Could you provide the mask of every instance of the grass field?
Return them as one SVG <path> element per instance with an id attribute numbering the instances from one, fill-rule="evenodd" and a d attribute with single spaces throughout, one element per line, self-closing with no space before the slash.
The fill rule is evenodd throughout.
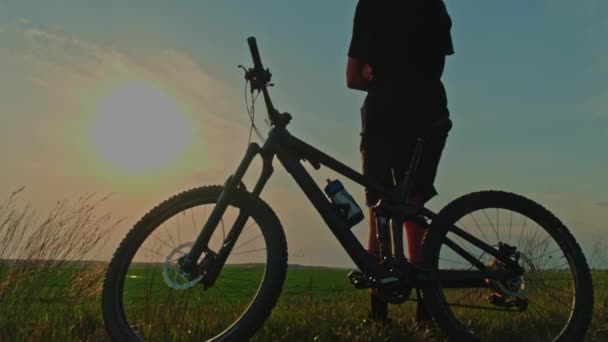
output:
<path id="1" fill-rule="evenodd" d="M 0 304 L 0 341 L 34 340 L 57 341 L 78 340 L 97 341 L 106 340 L 100 309 L 100 291 L 104 268 L 104 264 L 90 264 L 77 267 L 45 268 L 31 265 L 23 268 L 4 265 L 0 270 Z M 373 326 L 359 327 L 360 323 L 367 313 L 368 297 L 366 292 L 353 289 L 346 278 L 347 270 L 291 267 L 279 302 L 266 324 L 255 336 L 255 340 L 315 341 L 352 340 L 366 341 L 403 340 L 442 340 L 443 336 L 438 329 L 423 332 L 415 330 L 411 319 L 414 309 L 413 302 L 391 306 L 390 314 L 394 320 L 394 325 L 385 331 Z M 605 341 L 608 337 L 608 272 L 594 272 L 596 300 L 595 315 L 587 340 L 592 341 Z M 195 308 L 189 307 L 188 319 L 214 321 L 220 325 L 221 320 L 208 320 L 220 313 L 229 313 L 232 307 L 238 307 L 238 299 L 250 293 L 242 292 L 225 293 L 213 296 L 215 303 L 208 302 Z M 185 326 L 184 320 L 175 321 L 176 313 L 172 312 L 180 305 L 160 306 L 152 301 L 146 303 L 165 313 L 157 316 L 155 322 L 163 322 L 162 317 L 168 319 L 166 324 L 160 323 L 151 331 L 158 340 L 170 340 L 175 330 Z M 496 340 L 503 340 L 511 327 L 496 320 L 496 316 L 485 315 L 484 319 Z M 130 293 L 141 296 L 146 290 L 138 287 L 137 282 L 129 282 Z M 161 290 L 162 278 L 153 281 L 163 293 L 150 298 L 168 298 L 168 291 Z M 236 267 L 231 270 L 233 276 L 247 274 L 243 268 Z M 250 268 L 246 279 L 255 279 L 258 272 Z M 139 313 L 144 301 L 136 297 Z M 15 282 L 16 276 L 30 281 Z M 180 298 L 173 296 L 174 303 L 180 303 Z M 534 332 L 534 327 L 520 327 Z M 142 268 L 141 278 L 146 276 Z"/>
<path id="2" fill-rule="evenodd" d="M 80 197 L 75 203 L 60 202 L 48 215 L 40 219 L 31 207 L 20 205 L 16 199 L 18 191 L 0 205 L 0 341 L 107 341 L 101 314 L 101 289 L 107 263 L 80 262 L 103 244 L 109 230 L 118 223 L 112 223 L 108 215 L 98 215 L 97 207 L 101 200 L 91 196 Z M 411 301 L 389 308 L 393 323 L 388 329 L 359 325 L 368 312 L 369 298 L 367 291 L 355 290 L 345 277 L 349 270 L 290 266 L 280 300 L 270 317 L 253 338 L 258 341 L 434 341 L 445 339 L 437 327 L 426 331 L 415 330 L 412 319 L 416 303 Z M 153 316 L 155 324 L 141 327 L 141 331 L 151 333 L 157 341 L 175 340 L 176 333 L 191 330 L 191 335 L 204 335 L 216 325 L 225 327 L 222 317 L 239 314 L 252 296 L 262 273 L 255 264 L 243 265 L 226 268 L 215 287 L 204 293 L 204 298 L 192 293 L 201 289 L 199 285 L 190 290 L 168 291 L 157 263 L 148 270 L 140 265 L 131 269 L 126 280 L 124 302 L 131 323 L 145 322 Z M 509 340 L 509 334 L 512 330 L 523 332 L 531 340 L 540 340 L 538 326 L 523 315 L 507 323 L 500 319 L 500 313 L 483 312 L 472 315 L 462 314 L 461 320 L 470 320 L 480 324 L 487 332 L 490 340 Z M 595 298 L 594 317 L 587 337 L 588 341 L 608 341 L 608 271 L 594 271 Z M 550 308 L 550 315 L 564 308 L 550 298 L 545 298 L 538 303 Z M 597 248 L 601 253 L 606 248 Z"/>

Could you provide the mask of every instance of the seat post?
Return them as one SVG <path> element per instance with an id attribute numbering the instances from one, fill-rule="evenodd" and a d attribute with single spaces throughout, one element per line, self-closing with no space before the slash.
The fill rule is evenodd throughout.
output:
<path id="1" fill-rule="evenodd" d="M 417 169 L 422 155 L 424 143 L 424 139 L 418 137 L 410 162 L 401 182 L 398 187 L 397 192 L 397 198 L 400 203 L 404 203 L 409 195 L 414 181 L 413 176 Z"/>

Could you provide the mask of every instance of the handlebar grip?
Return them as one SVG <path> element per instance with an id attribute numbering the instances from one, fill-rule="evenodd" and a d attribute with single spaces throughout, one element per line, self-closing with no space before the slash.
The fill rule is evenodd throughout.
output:
<path id="1" fill-rule="evenodd" d="M 263 68 L 260 56 L 255 37 L 249 37 L 247 40 L 250 50 L 254 64 L 255 69 L 263 69 Z"/>

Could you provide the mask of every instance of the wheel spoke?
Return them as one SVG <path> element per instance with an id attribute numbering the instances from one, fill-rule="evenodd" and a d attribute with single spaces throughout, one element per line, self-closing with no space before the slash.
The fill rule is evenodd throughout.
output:
<path id="1" fill-rule="evenodd" d="M 526 227 L 527 219 L 528 219 L 526 215 L 525 217 L 524 215 L 523 222 L 519 237 L 520 237 L 517 245 L 520 246 L 522 241 L 521 240 L 523 237 L 523 233 Z"/>
<path id="2" fill-rule="evenodd" d="M 175 243 L 172 238 L 171 235 L 168 230 L 165 224 L 163 222 L 162 226 L 167 234 L 167 236 L 169 239 L 174 250 L 179 245 Z"/>
<path id="3" fill-rule="evenodd" d="M 175 246 L 173 246 L 167 243 L 159 238 L 155 236 L 152 236 L 153 238 L 169 248 L 170 248 L 170 252 L 171 251 L 175 249 Z"/>
<path id="4" fill-rule="evenodd" d="M 548 241 L 551 237 L 551 236 L 547 234 L 547 235 L 542 241 L 530 248 L 527 250 L 531 250 L 535 249 Z M 525 252 L 525 251 L 526 250 L 522 251 Z"/>
<path id="5" fill-rule="evenodd" d="M 485 242 L 489 242 L 479 224 L 475 218 L 475 217 L 472 213 L 468 214 L 471 216 L 477 227 L 479 231 L 482 235 L 484 239 Z"/>
<path id="6" fill-rule="evenodd" d="M 263 237 L 262 234 L 260 234 L 244 242 L 243 243 L 238 245 L 239 246 L 234 247 L 234 250 L 238 250 L 238 248 L 240 248 L 254 241 L 259 239 L 259 238 Z"/>
<path id="7" fill-rule="evenodd" d="M 257 252 L 264 251 L 267 249 L 265 248 L 260 248 L 262 249 L 257 249 L 240 252 L 230 254 L 232 255 L 240 255 L 244 254 Z"/>
<path id="8" fill-rule="evenodd" d="M 140 247 L 142 249 L 150 252 L 151 253 L 155 254 L 162 257 L 163 259 L 167 256 L 160 253 L 159 252 L 146 247 L 142 247 L 144 246 Z"/>
<path id="9" fill-rule="evenodd" d="M 452 263 L 460 264 L 472 267 L 470 263 L 465 262 L 451 259 L 447 258 L 440 258 L 442 257 L 438 258 L 441 260 L 448 261 Z"/>
<path id="10" fill-rule="evenodd" d="M 509 227 L 508 241 L 509 243 L 511 242 L 512 226 L 513 211 L 508 211 L 510 212 Z"/>
<path id="11" fill-rule="evenodd" d="M 498 241 L 501 241 L 500 236 L 500 226 L 499 211 L 497 207 L 496 210 L 496 223 L 497 237 Z"/>
<path id="12" fill-rule="evenodd" d="M 192 224 L 192 233 L 193 239 L 197 239 L 196 238 L 198 235 L 196 231 L 196 227 L 197 227 L 195 218 L 194 217 L 193 211 L 190 211 L 191 220 Z"/>
<path id="13" fill-rule="evenodd" d="M 491 227 L 494 231 L 496 235 L 496 241 L 500 241 L 499 235 L 498 233 L 498 229 L 494 227 L 490 218 L 485 209 L 484 208 L 483 212 Z"/>
<path id="14" fill-rule="evenodd" d="M 551 255 L 562 250 L 559 247 L 555 249 L 550 252 L 544 254 L 539 256 L 534 257 L 538 259 L 539 259 L 546 256 Z"/>
<path id="15" fill-rule="evenodd" d="M 181 246 L 182 244 L 181 235 L 181 231 L 180 233 L 181 227 L 179 221 L 179 216 L 181 215 L 176 215 L 175 218 L 176 218 L 177 228 L 177 236 L 178 246 Z M 183 211 L 182 214 L 185 214 Z"/>

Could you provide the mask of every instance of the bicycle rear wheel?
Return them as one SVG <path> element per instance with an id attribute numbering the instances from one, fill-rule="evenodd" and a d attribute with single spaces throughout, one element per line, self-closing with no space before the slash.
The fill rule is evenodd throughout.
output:
<path id="1" fill-rule="evenodd" d="M 590 323 L 593 304 L 593 290 L 590 272 L 584 256 L 576 241 L 567 229 L 554 215 L 538 204 L 524 197 L 510 193 L 495 191 L 485 191 L 468 194 L 453 201 L 442 210 L 425 236 L 423 248 L 423 267 L 428 269 L 478 271 L 478 260 L 490 270 L 505 270 L 508 266 L 444 227 L 454 225 L 496 249 L 511 255 L 525 271 L 523 275 L 502 281 L 486 279 L 479 288 L 453 288 L 445 281 L 438 281 L 423 288 L 424 297 L 438 323 L 451 340 L 466 340 L 577 341 L 582 340 Z M 447 238 L 474 257 L 474 260 L 464 258 L 447 244 Z"/>
<path id="2" fill-rule="evenodd" d="M 281 225 L 273 211 L 261 199 L 252 197 L 249 193 L 237 190 L 211 238 L 209 248 L 216 253 L 222 248 L 229 230 L 239 213 L 245 213 L 249 217 L 221 272 L 213 285 L 207 289 L 200 282 L 200 276 L 192 278 L 185 276 L 180 272 L 177 259 L 187 253 L 222 192 L 222 186 L 212 186 L 189 190 L 171 198 L 153 209 L 136 224 L 120 244 L 108 268 L 103 290 L 103 314 L 107 331 L 112 339 L 121 341 L 142 340 L 173 341 L 196 340 L 245 340 L 258 330 L 269 315 L 279 296 L 285 278 L 286 266 L 286 241 Z M 202 261 L 211 252 L 207 252 L 201 257 Z"/>

